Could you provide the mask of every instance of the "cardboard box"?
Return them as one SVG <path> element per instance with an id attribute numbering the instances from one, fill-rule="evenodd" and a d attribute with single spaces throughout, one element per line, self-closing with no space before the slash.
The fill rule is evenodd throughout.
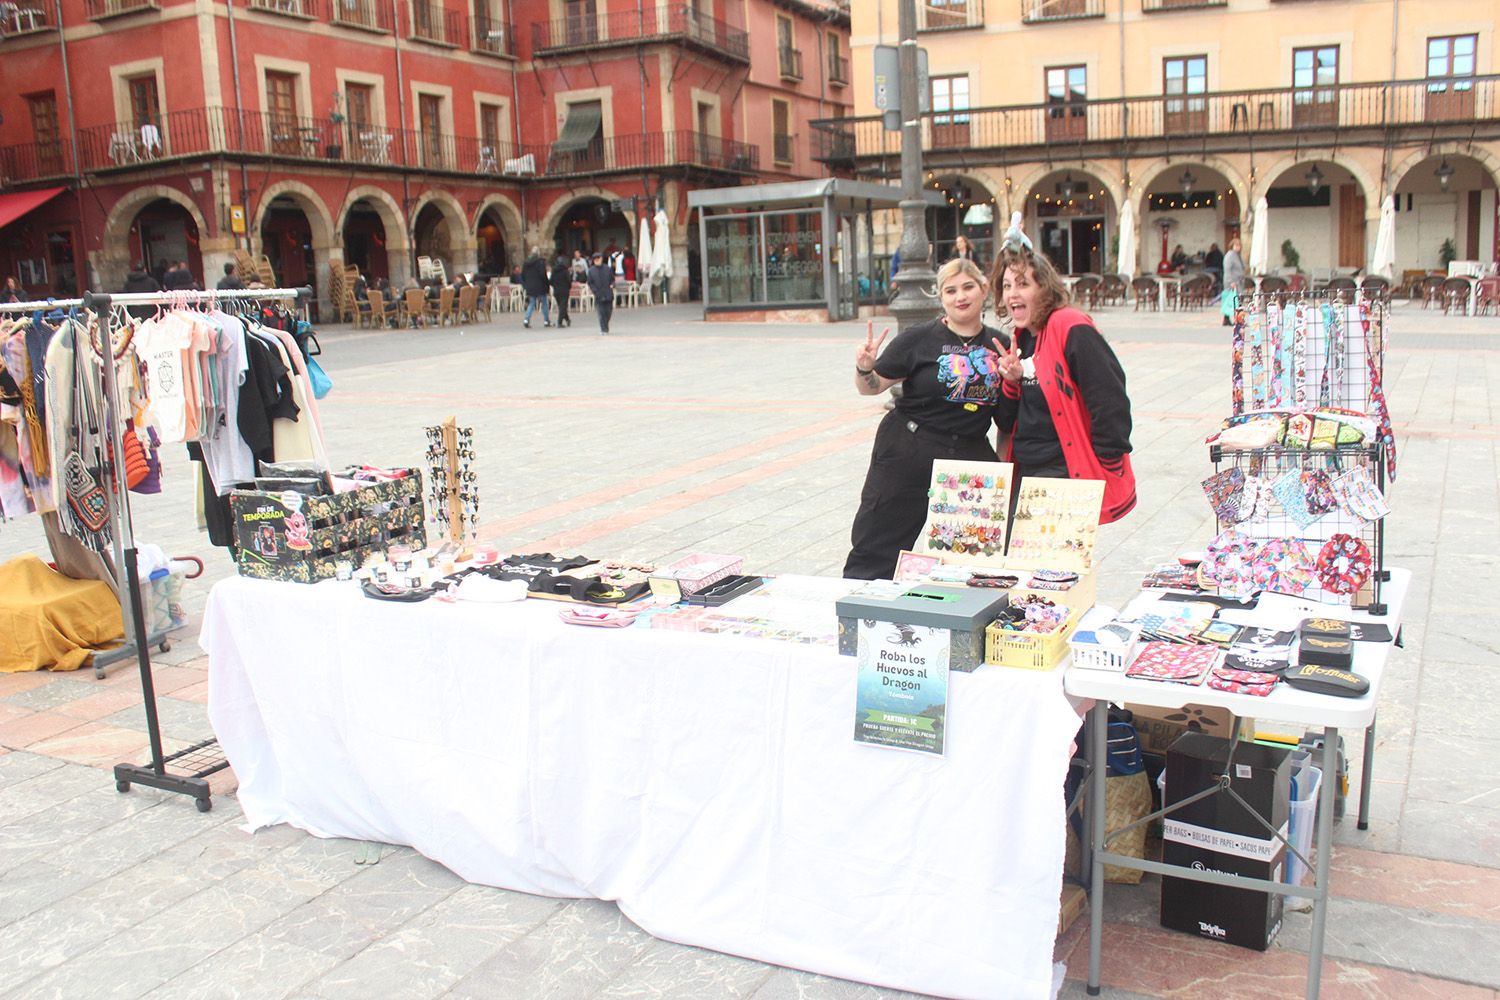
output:
<path id="1" fill-rule="evenodd" d="M 1182 708 L 1171 708 L 1128 704 L 1124 706 L 1133 713 L 1142 751 L 1163 756 L 1181 735 L 1188 732 L 1199 732 L 1227 739 L 1231 733 L 1234 717 L 1228 710 L 1215 707 L 1189 705 Z M 1255 728 L 1254 719 L 1244 718 L 1241 722 L 1241 740 L 1253 739 Z"/>
<path id="2" fill-rule="evenodd" d="M 853 594 L 840 599 L 836 604 L 838 619 L 838 647 L 841 655 L 857 656 L 858 622 L 864 619 L 949 629 L 951 634 L 950 649 L 950 669 L 970 673 L 985 661 L 985 629 L 1009 602 L 1006 592 L 988 589 L 919 584 L 891 597 Z"/>
<path id="3" fill-rule="evenodd" d="M 234 525 L 237 569 L 241 575 L 282 581 L 310 583 L 334 577 L 338 562 L 349 561 L 357 568 L 367 554 L 384 551 L 387 545 L 396 541 L 416 549 L 426 546 L 420 473 L 410 469 L 404 478 L 364 486 L 348 492 L 311 496 L 294 491 L 234 490 L 229 497 Z"/>
<path id="4" fill-rule="evenodd" d="M 1062 891 L 1057 936 L 1061 937 L 1087 908 L 1088 896 L 1085 890 L 1079 886 L 1068 882 L 1063 886 Z"/>
<path id="5" fill-rule="evenodd" d="M 1284 872 L 1286 846 L 1266 830 L 1249 810 L 1261 816 L 1285 837 L 1289 829 L 1290 753 L 1285 749 L 1244 742 L 1233 744 L 1230 785 L 1250 809 L 1223 791 L 1200 799 L 1164 816 L 1162 858 L 1165 864 L 1281 882 Z M 1257 950 L 1265 951 L 1281 927 L 1284 897 L 1275 893 L 1162 876 L 1160 923 L 1164 927 Z M 1191 731 L 1181 736 L 1168 751 L 1164 807 L 1170 807 L 1218 783 L 1229 758 L 1230 741 Z"/>

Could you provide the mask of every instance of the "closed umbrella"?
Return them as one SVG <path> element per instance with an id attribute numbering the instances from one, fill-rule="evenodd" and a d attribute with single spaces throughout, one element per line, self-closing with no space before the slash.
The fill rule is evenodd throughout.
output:
<path id="1" fill-rule="evenodd" d="M 1393 196 L 1388 195 L 1382 202 L 1380 218 L 1373 257 L 1369 269 L 1369 274 L 1381 276 L 1388 281 L 1394 281 L 1395 257 L 1394 233 L 1395 221 L 1395 206 Z"/>
<path id="2" fill-rule="evenodd" d="M 652 283 L 664 282 L 673 276 L 673 269 L 668 216 L 664 210 L 659 209 L 655 216 L 656 231 L 655 235 L 654 254 L 652 258 L 650 273 Z M 662 301 L 667 301 L 666 288 L 663 284 Z"/>
<path id="3" fill-rule="evenodd" d="M 1138 263 L 1137 235 L 1135 215 L 1132 199 L 1128 198 L 1122 204 L 1119 217 L 1119 230 L 1118 257 L 1115 269 L 1128 280 L 1135 277 Z"/>
<path id="4" fill-rule="evenodd" d="M 1254 208 L 1250 254 L 1248 263 L 1250 274 L 1258 276 L 1265 275 L 1269 269 L 1269 244 L 1270 236 L 1268 228 L 1269 210 L 1267 199 L 1262 196 L 1257 201 Z"/>
<path id="5" fill-rule="evenodd" d="M 650 268 L 653 258 L 653 244 L 650 231 L 650 221 L 643 212 L 640 221 L 640 235 L 636 258 L 637 262 L 637 278 L 643 277 L 642 272 Z M 650 302 L 648 285 L 647 301 Z"/>

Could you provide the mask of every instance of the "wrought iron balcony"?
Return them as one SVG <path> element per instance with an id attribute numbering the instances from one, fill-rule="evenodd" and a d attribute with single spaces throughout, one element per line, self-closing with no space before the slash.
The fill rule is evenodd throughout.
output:
<path id="1" fill-rule="evenodd" d="M 437 45 L 458 47 L 466 41 L 462 13 L 422 0 L 414 0 L 410 9 L 410 21 L 407 37 Z"/>
<path id="2" fill-rule="evenodd" d="M 1286 88 L 976 108 L 923 115 L 924 148 L 936 151 L 1004 150 L 1011 158 L 1063 142 L 1095 156 L 1119 152 L 1127 142 L 1134 154 L 1186 138 L 1220 150 L 1238 149 L 1252 140 L 1257 148 L 1333 141 L 1335 134 L 1346 139 L 1380 137 L 1386 129 L 1428 130 L 1463 126 L 1483 137 L 1500 137 L 1500 75 L 1351 84 L 1311 88 Z M 814 158 L 822 162 L 851 164 L 863 157 L 891 156 L 899 153 L 900 133 L 885 131 L 879 116 L 812 121 Z"/>
<path id="3" fill-rule="evenodd" d="M 470 47 L 472 51 L 501 56 L 509 56 L 514 54 L 514 32 L 511 25 L 493 18 L 487 11 L 476 11 L 470 22 Z"/>
<path id="4" fill-rule="evenodd" d="M 697 12 L 692 6 L 680 4 L 668 5 L 649 4 L 638 10 L 617 11 L 596 15 L 581 15 L 532 24 L 533 55 L 544 56 L 653 42 L 673 42 L 746 64 L 750 63 L 748 32 Z"/>
<path id="5" fill-rule="evenodd" d="M 0 40 L 50 30 L 53 26 L 49 8 L 34 1 L 26 4 L 0 3 Z"/>
<path id="6" fill-rule="evenodd" d="M 0 146 L 0 189 L 18 183 L 72 175 L 73 169 L 70 145 L 64 141 L 43 143 L 30 143 Z"/>
<path id="7" fill-rule="evenodd" d="M 983 0 L 919 0 L 917 7 L 917 31 L 939 31 L 983 27 L 984 21 Z"/>
<path id="8" fill-rule="evenodd" d="M 85 9 L 87 17 L 92 20 L 100 20 L 148 11 L 160 10 L 156 0 L 85 0 Z"/>
<path id="9" fill-rule="evenodd" d="M 550 177 L 571 176 L 681 167 L 749 175 L 758 172 L 758 148 L 739 141 L 688 130 L 599 137 L 582 150 L 556 153 L 551 146 L 526 146 L 523 156 L 529 157 L 530 169 Z"/>
<path id="10" fill-rule="evenodd" d="M 803 79 L 802 62 L 802 54 L 800 50 L 789 47 L 780 47 L 778 51 L 778 61 L 780 76 L 785 80 L 799 81 Z"/>
<path id="11" fill-rule="evenodd" d="M 836 52 L 830 51 L 828 55 L 828 79 L 831 84 L 847 85 L 849 81 L 849 60 L 845 57 Z"/>
<path id="12" fill-rule="evenodd" d="M 382 0 L 330 0 L 330 22 L 336 25 L 383 33 L 391 33 L 393 29 L 390 5 Z"/>
<path id="13" fill-rule="evenodd" d="M 278 14 L 301 19 L 313 19 L 317 17 L 316 0 L 249 0 L 247 7 L 252 10 L 268 13 Z"/>
<path id="14" fill-rule="evenodd" d="M 1142 0 L 1142 12 L 1149 13 L 1167 11 L 1221 7 L 1228 6 L 1228 0 Z"/>
<path id="15" fill-rule="evenodd" d="M 1101 17 L 1105 15 L 1104 0 L 1022 0 L 1022 22 L 1030 23 Z"/>

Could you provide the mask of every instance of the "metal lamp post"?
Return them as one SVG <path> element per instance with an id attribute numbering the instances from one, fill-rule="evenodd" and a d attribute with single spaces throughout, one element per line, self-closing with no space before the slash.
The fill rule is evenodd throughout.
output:
<path id="1" fill-rule="evenodd" d="M 891 278 L 897 292 L 890 305 L 890 312 L 896 317 L 898 332 L 938 317 L 940 309 L 933 286 L 935 277 L 930 256 L 925 218 L 927 203 L 922 197 L 922 156 L 918 58 L 915 0 L 899 0 L 899 86 L 902 115 L 901 130 L 902 234 L 900 242 L 901 269 Z"/>

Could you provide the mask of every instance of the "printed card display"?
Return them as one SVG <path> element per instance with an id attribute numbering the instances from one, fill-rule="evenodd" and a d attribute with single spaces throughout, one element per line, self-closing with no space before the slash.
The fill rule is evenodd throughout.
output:
<path id="1" fill-rule="evenodd" d="M 1103 481 L 1040 478 L 1021 480 L 1008 554 L 1011 564 L 1074 570 L 1084 572 L 1091 569 L 1104 486 Z"/>
<path id="2" fill-rule="evenodd" d="M 916 553 L 937 554 L 945 562 L 999 566 L 1003 562 L 1007 540 L 1012 467 L 1009 463 L 970 462 L 940 459 L 933 462 L 926 520 L 915 546 Z"/>
<path id="3" fill-rule="evenodd" d="M 1145 644 L 1125 672 L 1128 677 L 1165 681 L 1194 685 L 1199 684 L 1219 659 L 1220 650 L 1214 645 L 1187 645 L 1167 642 L 1153 641 Z"/>
<path id="4" fill-rule="evenodd" d="M 866 619 L 860 621 L 857 633 L 857 698 L 854 737 L 857 742 L 942 755 L 944 751 L 951 630 Z"/>

